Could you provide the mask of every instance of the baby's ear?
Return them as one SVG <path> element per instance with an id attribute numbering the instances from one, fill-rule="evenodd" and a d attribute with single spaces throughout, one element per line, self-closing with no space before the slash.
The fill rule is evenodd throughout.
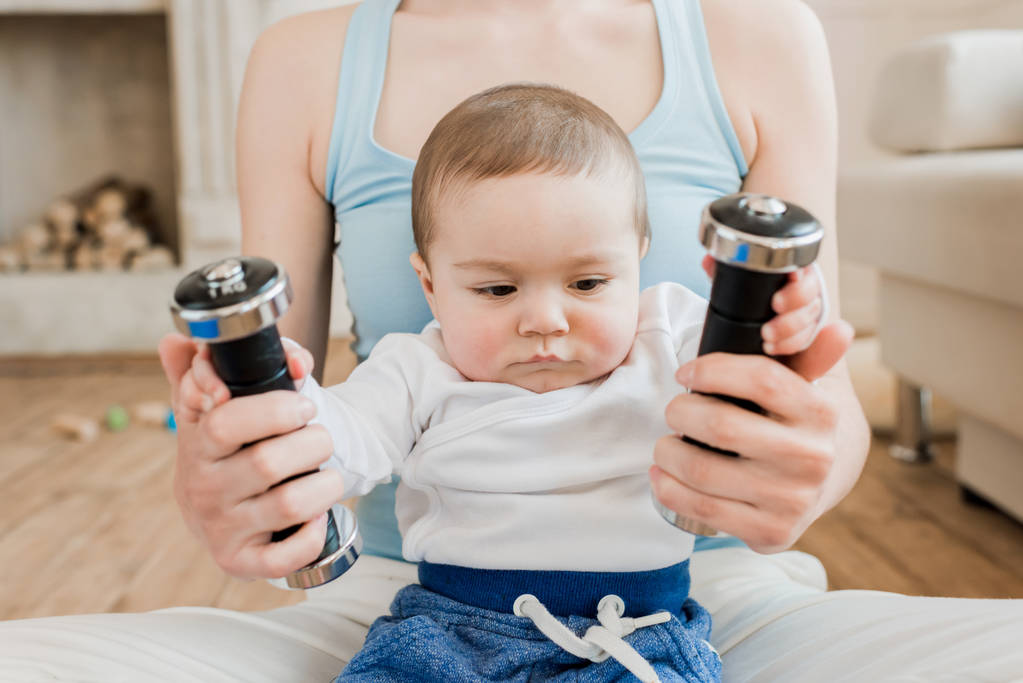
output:
<path id="1" fill-rule="evenodd" d="M 434 291 L 431 274 L 425 261 L 419 252 L 413 252 L 410 257 L 410 263 L 414 270 L 415 270 L 428 303 L 436 318 L 436 313 L 434 303 Z"/>

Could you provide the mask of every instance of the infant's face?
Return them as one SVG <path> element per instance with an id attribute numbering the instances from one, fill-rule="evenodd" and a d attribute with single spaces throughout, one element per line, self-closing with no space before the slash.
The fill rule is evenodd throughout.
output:
<path id="1" fill-rule="evenodd" d="M 429 283 L 423 283 L 434 314 L 440 323 L 444 344 L 456 368 L 470 380 L 509 383 L 540 393 L 583 383 L 606 375 L 623 361 L 632 346 L 637 327 L 641 241 L 634 226 L 632 186 L 624 180 L 530 174 L 473 182 L 437 202 L 435 239 L 429 247 Z"/>

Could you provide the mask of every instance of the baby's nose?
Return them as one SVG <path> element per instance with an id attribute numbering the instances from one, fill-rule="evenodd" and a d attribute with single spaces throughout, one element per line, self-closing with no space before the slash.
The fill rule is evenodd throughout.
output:
<path id="1" fill-rule="evenodd" d="M 523 303 L 519 324 L 519 333 L 523 335 L 551 335 L 567 333 L 569 328 L 565 310 L 558 297 L 550 295 L 539 295 L 531 297 Z"/>

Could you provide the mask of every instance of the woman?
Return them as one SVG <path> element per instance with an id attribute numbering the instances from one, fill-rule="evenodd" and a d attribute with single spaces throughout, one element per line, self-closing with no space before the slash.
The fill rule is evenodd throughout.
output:
<path id="1" fill-rule="evenodd" d="M 673 279 L 706 294 L 695 227 L 703 203 L 732 191 L 765 192 L 802 204 L 821 219 L 827 231 L 821 257 L 833 311 L 837 311 L 835 212 L 836 124 L 826 46 L 816 17 L 802 4 L 671 1 L 551 5 L 439 2 L 390 2 L 303 15 L 278 24 L 260 38 L 250 60 L 239 114 L 238 165 L 246 253 L 274 256 L 291 273 L 297 301 L 281 323 L 282 332 L 309 348 L 322 369 L 326 343 L 336 214 L 342 260 L 360 357 L 387 331 L 418 331 L 430 318 L 406 259 L 412 250 L 407 187 L 416 154 L 436 120 L 465 96 L 501 81 L 547 81 L 575 91 L 605 108 L 630 135 L 647 177 L 653 239 L 644 267 L 644 284 Z M 833 323 L 793 364 L 794 374 L 763 358 L 712 357 L 696 364 L 696 390 L 723 390 L 767 403 L 768 411 L 787 415 L 785 404 L 807 405 L 800 419 L 765 421 L 695 395 L 680 396 L 668 410 L 668 427 L 714 443 L 724 436 L 704 433 L 706 425 L 728 423 L 729 447 L 749 457 L 732 462 L 669 438 L 658 444 L 655 489 L 662 501 L 682 514 L 734 535 L 761 553 L 784 550 L 852 488 L 864 461 L 870 436 L 841 359 L 852 333 L 845 323 Z M 176 492 L 186 518 L 226 572 L 243 577 L 268 577 L 299 568 L 316 556 L 323 529 L 310 525 L 283 544 L 268 544 L 270 530 L 317 518 L 339 495 L 334 473 L 324 472 L 258 496 L 266 482 L 250 474 L 257 451 L 277 476 L 301 472 L 311 464 L 291 455 L 327 447 L 314 431 L 300 429 L 253 450 L 238 446 L 296 429 L 298 423 L 273 424 L 264 415 L 294 411 L 295 397 L 272 395 L 225 407 L 181 426 Z M 161 348 L 174 387 L 191 360 L 191 344 L 171 338 Z M 380 548 L 372 511 L 361 517 L 371 549 L 397 557 L 396 548 Z M 758 67 L 763 62 L 775 65 L 766 79 Z M 336 52 L 347 35 L 339 71 Z"/>

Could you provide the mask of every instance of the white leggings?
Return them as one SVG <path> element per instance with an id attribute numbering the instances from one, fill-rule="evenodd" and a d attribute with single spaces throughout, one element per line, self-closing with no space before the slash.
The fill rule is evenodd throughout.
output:
<path id="1" fill-rule="evenodd" d="M 697 552 L 691 563 L 693 596 L 714 615 L 712 643 L 722 656 L 724 681 L 805 681 L 815 683 L 843 681 L 1023 681 L 1023 600 L 977 600 L 915 597 L 872 591 L 826 591 L 826 575 L 818 560 L 797 550 L 764 557 L 742 547 Z M 395 591 L 417 579 L 414 565 L 364 555 L 344 578 L 308 593 L 308 599 L 300 604 L 264 612 L 239 612 L 214 608 L 182 607 L 135 614 L 94 614 L 0 622 L 0 681 L 132 681 L 267 681 L 272 683 L 330 681 L 360 647 L 371 622 L 386 612 Z"/>

